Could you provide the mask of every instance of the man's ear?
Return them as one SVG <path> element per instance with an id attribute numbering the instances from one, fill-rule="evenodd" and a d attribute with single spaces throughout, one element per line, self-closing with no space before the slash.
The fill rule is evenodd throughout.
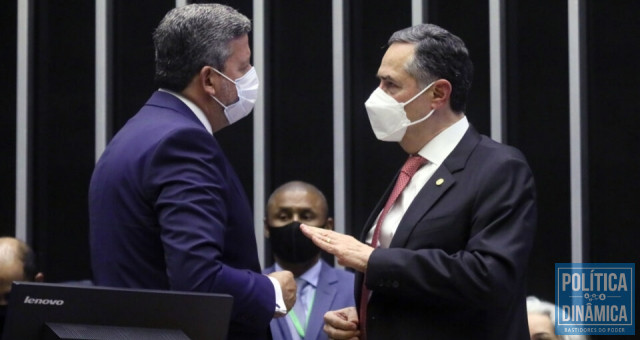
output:
<path id="1" fill-rule="evenodd" d="M 216 93 L 214 83 L 215 85 L 216 73 L 211 66 L 204 66 L 200 71 L 198 75 L 200 84 L 204 90 L 211 95 L 215 95 Z"/>
<path id="2" fill-rule="evenodd" d="M 332 218 L 328 216 L 324 229 L 330 230 L 334 230 L 334 222 Z"/>
<path id="3" fill-rule="evenodd" d="M 433 89 L 432 91 L 433 95 L 432 102 L 435 106 L 434 109 L 437 109 L 449 103 L 452 90 L 452 85 L 448 80 L 444 79 L 439 79 L 432 85 Z"/>
<path id="4" fill-rule="evenodd" d="M 264 231 L 264 236 L 265 238 L 269 238 L 270 236 L 268 225 L 266 217 L 264 219 L 263 217 Z"/>

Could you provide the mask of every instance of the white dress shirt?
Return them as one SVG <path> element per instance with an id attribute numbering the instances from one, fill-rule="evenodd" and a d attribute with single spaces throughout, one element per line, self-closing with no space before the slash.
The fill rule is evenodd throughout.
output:
<path id="1" fill-rule="evenodd" d="M 437 135 L 417 153 L 429 161 L 417 171 L 388 212 L 382 224 L 378 243 L 380 247 L 388 248 L 401 220 L 411 204 L 415 197 L 457 145 L 465 134 L 469 126 L 466 116 L 462 116 L 464 117 Z M 371 244 L 372 237 L 379 218 L 379 214 L 378 217 L 368 233 L 366 243 Z"/>
<path id="2" fill-rule="evenodd" d="M 213 133 L 211 125 L 203 111 L 194 103 L 185 97 L 175 92 L 166 89 L 160 88 L 159 91 L 165 92 L 173 95 L 182 101 L 186 105 L 188 106 L 198 119 L 204 126 L 207 131 L 213 135 Z"/>

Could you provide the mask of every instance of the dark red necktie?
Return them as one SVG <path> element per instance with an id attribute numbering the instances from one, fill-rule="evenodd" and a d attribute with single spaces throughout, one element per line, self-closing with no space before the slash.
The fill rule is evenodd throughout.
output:
<path id="1" fill-rule="evenodd" d="M 426 159 L 418 155 L 410 155 L 401 170 L 394 187 L 381 213 L 375 228 L 371 243 L 372 247 L 376 248 L 379 242 L 379 238 L 384 218 L 404 189 L 410 181 L 412 177 L 422 166 L 428 162 Z M 363 278 L 362 291 L 360 305 L 359 321 L 361 333 L 361 339 L 366 340 L 366 323 L 367 307 L 370 291 L 366 286 L 366 277 Z"/>

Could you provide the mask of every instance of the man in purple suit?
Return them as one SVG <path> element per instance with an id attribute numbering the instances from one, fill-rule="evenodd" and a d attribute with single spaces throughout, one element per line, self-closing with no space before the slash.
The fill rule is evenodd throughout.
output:
<path id="1" fill-rule="evenodd" d="M 251 63 L 248 37 L 251 27 L 249 19 L 228 6 L 216 4 L 194 4 L 172 9 L 162 20 L 153 35 L 156 60 L 155 78 L 159 88 L 134 117 L 130 119 L 112 139 L 96 165 L 90 182 L 89 195 L 91 256 L 95 284 L 107 286 L 223 293 L 232 295 L 234 300 L 228 337 L 232 339 L 268 339 L 268 326 L 273 317 L 283 316 L 295 303 L 296 286 L 291 272 L 282 271 L 264 275 L 260 273 L 251 207 L 236 174 L 213 134 L 249 114 L 257 97 L 259 82 Z"/>
<path id="2" fill-rule="evenodd" d="M 320 258 L 320 249 L 298 229 L 301 223 L 328 230 L 333 230 L 333 220 L 328 214 L 328 205 L 324 194 L 317 188 L 311 184 L 299 181 L 291 181 L 280 186 L 271 195 L 267 203 L 265 223 L 265 235 L 270 241 L 276 263 L 263 272 L 268 273 L 280 270 L 289 270 L 295 275 L 299 292 L 296 303 L 286 318 L 272 319 L 271 330 L 274 340 L 324 340 L 329 338 L 323 330 L 323 316 L 328 311 L 356 305 L 353 294 L 354 274 L 345 270 L 334 268 Z"/>

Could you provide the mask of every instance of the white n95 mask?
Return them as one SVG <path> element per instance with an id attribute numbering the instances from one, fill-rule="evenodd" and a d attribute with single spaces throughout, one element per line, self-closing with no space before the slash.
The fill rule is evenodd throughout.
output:
<path id="1" fill-rule="evenodd" d="M 404 107 L 410 103 L 430 88 L 434 82 L 432 82 L 417 94 L 405 103 L 400 103 L 381 89 L 380 87 L 376 88 L 365 103 L 366 108 L 371 126 L 377 138 L 382 141 L 397 142 L 401 141 L 406 131 L 407 127 L 417 124 L 426 120 L 433 114 L 435 110 L 431 110 L 425 117 L 412 122 L 408 119 Z"/>
<path id="2" fill-rule="evenodd" d="M 221 72 L 214 68 L 215 73 L 216 72 L 231 82 L 235 84 L 238 96 L 238 101 L 226 106 L 214 96 L 210 96 L 219 103 L 224 109 L 225 115 L 230 125 L 247 116 L 253 108 L 258 95 L 259 81 L 255 67 L 250 67 L 252 68 L 242 76 L 234 81 Z"/>

